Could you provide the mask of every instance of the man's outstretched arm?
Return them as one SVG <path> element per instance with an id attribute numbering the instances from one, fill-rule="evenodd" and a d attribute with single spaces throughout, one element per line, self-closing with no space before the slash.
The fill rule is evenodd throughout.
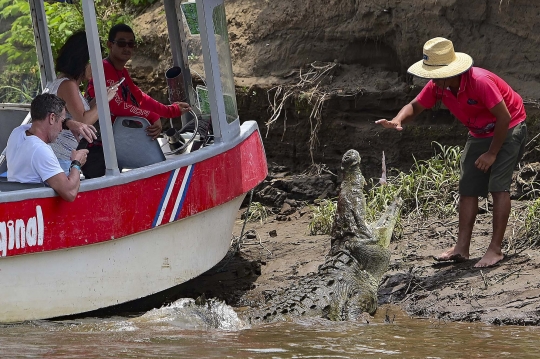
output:
<path id="1" fill-rule="evenodd" d="M 409 122 L 415 119 L 419 114 L 426 109 L 415 98 L 408 104 L 403 107 L 400 111 L 393 119 L 389 121 L 385 119 L 381 119 L 374 122 L 381 125 L 386 128 L 393 128 L 399 131 L 403 130 L 402 124 Z"/>

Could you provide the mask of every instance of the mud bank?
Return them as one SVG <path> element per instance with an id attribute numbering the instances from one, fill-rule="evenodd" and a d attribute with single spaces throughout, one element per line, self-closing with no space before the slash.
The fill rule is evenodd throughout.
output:
<path id="1" fill-rule="evenodd" d="M 268 161 L 289 167 L 292 171 L 301 172 L 314 163 L 327 165 L 334 173 L 344 152 L 352 147 L 361 153 L 366 177 L 375 176 L 380 166 L 382 151 L 385 151 L 388 166 L 407 170 L 412 162 L 412 153 L 418 160 L 432 156 L 432 140 L 447 145 L 463 144 L 467 131 L 445 110 L 427 113 L 401 133 L 383 131 L 372 124 L 376 119 L 393 117 L 402 106 L 416 95 L 422 84 L 406 74 L 407 67 L 420 58 L 423 43 L 432 37 L 443 36 L 453 40 L 456 49 L 471 55 L 477 65 L 493 71 L 510 83 L 526 100 L 529 117 L 537 116 L 540 97 L 540 26 L 537 20 L 540 13 L 540 3 L 521 0 L 472 2 L 463 0 L 426 1 L 422 0 L 354 1 L 324 0 L 255 2 L 248 0 L 227 0 L 226 5 L 240 116 L 241 120 L 256 120 L 263 131 Z M 163 12 L 157 7 L 152 7 L 134 21 L 141 46 L 131 64 L 134 77 L 151 95 L 166 102 L 164 72 L 171 64 Z M 280 116 L 266 135 L 266 124 L 273 113 L 270 104 L 277 86 L 289 87 L 297 85 L 314 64 L 330 64 L 338 65 L 318 85 L 319 94 L 326 94 L 314 147 L 311 151 L 309 145 L 315 123 L 309 119 L 313 106 L 313 86 L 304 88 L 286 101 Z M 539 128 L 530 126 L 536 119 L 528 125 L 531 134 Z"/>

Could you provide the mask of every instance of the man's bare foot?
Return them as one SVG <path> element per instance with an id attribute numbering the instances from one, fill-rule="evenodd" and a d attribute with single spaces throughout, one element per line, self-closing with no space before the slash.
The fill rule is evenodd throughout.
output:
<path id="1" fill-rule="evenodd" d="M 504 255 L 503 253 L 499 251 L 495 251 L 488 249 L 487 251 L 481 259 L 473 266 L 476 268 L 482 268 L 495 266 L 497 264 L 503 259 L 504 259 Z"/>
<path id="2" fill-rule="evenodd" d="M 457 251 L 456 251 L 455 247 L 453 247 L 440 254 L 439 256 L 433 256 L 433 258 L 437 261 L 448 261 L 463 262 L 468 260 L 469 258 L 469 254 L 467 253 L 461 253 Z"/>

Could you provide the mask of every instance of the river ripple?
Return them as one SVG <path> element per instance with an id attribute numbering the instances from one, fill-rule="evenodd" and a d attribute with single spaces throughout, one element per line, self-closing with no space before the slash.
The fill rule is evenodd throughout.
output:
<path id="1" fill-rule="evenodd" d="M 451 323 L 422 319 L 412 319 L 393 308 L 382 307 L 370 325 L 354 323 L 337 323 L 316 319 L 305 319 L 244 328 L 203 329 L 197 322 L 176 313 L 155 311 L 142 317 L 89 318 L 66 321 L 38 321 L 27 323 L 0 326 L 0 355 L 1 359 L 22 358 L 253 358 L 487 358 L 540 358 L 540 346 L 538 339 L 540 327 L 493 326 L 475 323 Z M 384 320 L 390 317 L 390 322 Z"/>

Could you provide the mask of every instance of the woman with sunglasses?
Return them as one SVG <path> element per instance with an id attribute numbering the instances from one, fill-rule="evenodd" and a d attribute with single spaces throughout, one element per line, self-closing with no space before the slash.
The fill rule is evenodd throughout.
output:
<path id="1" fill-rule="evenodd" d="M 95 101 L 89 103 L 83 96 L 79 89 L 82 82 L 90 80 L 91 76 L 91 66 L 89 60 L 89 55 L 85 31 L 79 31 L 70 36 L 60 50 L 56 59 L 55 68 L 57 72 L 57 78 L 47 85 L 50 94 L 54 94 L 63 99 L 66 103 L 66 124 L 72 120 L 87 125 L 91 131 L 90 135 L 94 139 L 96 138 L 94 125 L 98 119 L 97 107 Z M 70 160 L 71 152 L 77 148 L 78 144 L 78 139 L 74 136 L 72 132 L 67 130 L 67 126 L 63 126 L 64 130 L 59 135 L 56 141 L 50 144 L 58 159 L 63 169 L 69 173 Z M 116 91 L 116 87 L 112 86 L 108 89 L 108 95 L 109 101 L 113 98 Z"/>

